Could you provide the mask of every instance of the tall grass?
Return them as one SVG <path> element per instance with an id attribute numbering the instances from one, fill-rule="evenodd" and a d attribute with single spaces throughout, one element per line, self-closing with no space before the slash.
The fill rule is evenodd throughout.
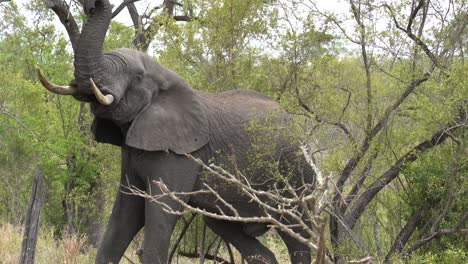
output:
<path id="1" fill-rule="evenodd" d="M 53 228 L 45 227 L 41 227 L 39 233 L 36 247 L 35 264 L 48 264 L 52 263 L 73 264 L 90 264 L 95 262 L 96 249 L 87 246 L 86 237 L 81 235 L 65 233 L 58 238 Z M 4 223 L 0 223 L 0 264 L 17 264 L 18 262 L 22 244 L 23 228 Z M 138 263 L 138 257 L 134 254 L 135 250 L 129 249 L 125 255 L 134 263 Z M 127 259 L 122 259 L 121 263 L 125 264 L 130 263 Z"/>
<path id="2" fill-rule="evenodd" d="M 35 264 L 42 264 L 58 263 L 67 264 L 95 264 L 96 249 L 89 246 L 86 242 L 86 237 L 81 235 L 65 233 L 61 236 L 57 236 L 53 228 L 41 226 L 36 247 Z M 23 228 L 6 223 L 0 223 L 0 264 L 17 264 L 19 259 L 21 248 L 23 232 Z M 283 243 L 270 234 L 262 238 L 262 242 L 273 251 L 278 259 L 279 263 L 289 263 L 289 257 L 286 249 Z M 136 246 L 133 242 L 125 253 L 125 257 L 119 263 L 124 264 L 140 263 L 139 259 L 136 253 Z M 199 263 L 199 259 L 190 259 L 179 256 L 174 258 L 173 263 L 184 264 L 190 264 Z M 234 250 L 234 256 L 237 263 L 241 263 L 241 258 L 238 252 Z M 222 254 L 222 258 L 229 259 L 226 251 Z M 206 263 L 214 263 L 207 260 Z"/>

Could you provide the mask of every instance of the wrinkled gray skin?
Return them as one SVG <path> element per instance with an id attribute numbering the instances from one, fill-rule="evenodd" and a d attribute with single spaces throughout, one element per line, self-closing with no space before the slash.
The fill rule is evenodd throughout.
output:
<path id="1" fill-rule="evenodd" d="M 214 94 L 203 93 L 192 89 L 174 72 L 154 62 L 152 58 L 140 52 L 128 49 L 119 49 L 102 54 L 103 41 L 111 19 L 111 8 L 107 0 L 85 1 L 85 12 L 88 16 L 88 22 L 84 25 L 75 55 L 75 79 L 71 84 L 80 92 L 74 96 L 77 100 L 90 102 L 94 118 L 92 130 L 97 141 L 120 146 L 122 151 L 121 191 L 126 191 L 124 186 L 132 185 L 156 195 L 161 192 L 150 182 L 161 179 L 172 191 L 187 192 L 200 189 L 203 182 L 214 187 L 224 199 L 232 203 L 243 216 L 261 216 L 261 210 L 251 202 L 240 196 L 236 188 L 220 182 L 212 176 L 202 174 L 200 166 L 182 154 L 190 153 L 206 162 L 210 161 L 246 172 L 253 183 L 261 183 L 257 187 L 264 189 L 270 188 L 273 181 L 267 170 L 259 168 L 247 171 L 254 137 L 245 129 L 251 120 L 256 119 L 261 123 L 267 116 L 274 125 L 286 126 L 288 117 L 273 100 L 254 91 L 237 90 Z M 118 192 L 108 226 L 97 254 L 96 263 L 118 263 L 135 234 L 144 226 L 145 230 L 143 263 L 166 263 L 170 237 L 178 217 L 163 212 L 161 206 L 139 197 Z M 254 238 L 268 230 L 266 224 L 245 224 L 205 218 L 207 225 L 225 240 L 237 248 L 249 263 L 277 263 L 274 254 Z M 276 132 L 275 142 L 267 142 L 274 148 L 270 157 L 282 170 L 294 173 L 290 181 L 296 185 L 304 182 L 313 183 L 314 174 L 301 155 L 297 155 L 299 149 L 282 138 L 281 133 Z M 308 248 L 284 233 L 278 231 L 289 250 L 292 263 L 310 263 L 311 257 Z M 197 196 L 186 199 L 190 204 L 214 212 L 218 211 L 214 197 Z M 93 79 L 100 91 L 105 95 L 111 94 L 115 100 L 110 106 L 98 103 L 90 87 L 89 77 Z M 168 198 L 166 202 L 176 209 L 180 209 L 179 205 Z"/>

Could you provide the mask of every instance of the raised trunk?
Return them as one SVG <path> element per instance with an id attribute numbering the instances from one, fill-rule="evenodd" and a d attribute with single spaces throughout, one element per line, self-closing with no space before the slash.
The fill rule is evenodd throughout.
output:
<path id="1" fill-rule="evenodd" d="M 89 0 L 84 3 L 85 12 L 87 15 L 87 20 L 84 24 L 78 43 L 74 58 L 75 76 L 78 82 L 87 81 L 90 77 L 94 77 L 90 74 L 97 75 L 103 68 L 104 59 L 102 51 L 105 36 L 110 24 L 112 13 L 112 8 L 110 5 L 108 0 Z"/>

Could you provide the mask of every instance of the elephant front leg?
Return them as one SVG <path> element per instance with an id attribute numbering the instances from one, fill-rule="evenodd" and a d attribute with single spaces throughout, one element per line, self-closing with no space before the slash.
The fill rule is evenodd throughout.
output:
<path id="1" fill-rule="evenodd" d="M 179 211 L 183 210 L 182 206 L 168 196 L 160 197 L 161 191 L 155 182 L 156 181 L 162 180 L 171 191 L 179 193 L 192 191 L 194 187 L 197 176 L 200 170 L 200 166 L 191 160 L 184 156 L 161 152 L 151 152 L 142 158 L 139 174 L 146 176 L 141 180 L 147 183 L 146 190 L 154 196 L 159 196 L 158 203 L 147 199 L 145 203 L 145 233 L 143 257 L 143 263 L 148 264 L 166 264 L 168 260 L 168 254 L 171 236 L 174 228 L 179 216 L 165 212 L 161 203 L 165 204 L 174 210 Z M 180 197 L 184 200 L 188 197 Z"/>
<path id="2" fill-rule="evenodd" d="M 144 209 L 145 203 L 143 198 L 133 195 L 129 195 L 121 192 L 126 190 L 121 186 L 117 195 L 107 229 L 98 250 L 96 258 L 96 263 L 100 264 L 119 263 L 120 260 L 129 244 L 138 231 L 144 226 Z"/>
<path id="3" fill-rule="evenodd" d="M 147 201 L 145 208 L 145 223 L 147 223 L 145 226 L 144 247 L 142 263 L 147 264 L 166 264 L 168 260 L 168 254 L 171 236 L 176 223 L 179 217 L 164 212 L 160 206 L 152 202 Z"/>

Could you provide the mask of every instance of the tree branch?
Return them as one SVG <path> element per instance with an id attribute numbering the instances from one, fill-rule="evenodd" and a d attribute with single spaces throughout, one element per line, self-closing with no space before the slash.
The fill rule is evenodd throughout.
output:
<path id="1" fill-rule="evenodd" d="M 350 142 L 355 147 L 357 143 L 349 129 L 343 123 L 339 122 L 327 121 L 322 118 L 306 104 L 302 101 L 298 88 L 296 86 L 296 96 L 298 100 L 300 106 L 311 115 L 311 117 L 315 119 L 318 123 L 325 123 L 333 125 L 339 128 L 346 136 Z M 349 98 L 348 96 L 348 100 L 349 102 Z"/>
<path id="2" fill-rule="evenodd" d="M 345 212 L 347 205 L 349 205 L 361 188 L 370 171 L 372 167 L 373 162 L 375 161 L 378 155 L 376 151 L 369 159 L 357 181 L 353 186 L 351 190 L 347 195 L 345 199 L 345 204 L 344 202 L 340 211 Z"/>
<path id="3" fill-rule="evenodd" d="M 112 19 L 116 16 L 126 7 L 130 4 L 134 3 L 138 1 L 141 1 L 139 0 L 126 0 L 122 2 L 112 13 Z"/>
<path id="4" fill-rule="evenodd" d="M 195 219 L 196 215 L 197 214 L 192 214 L 187 222 L 186 220 L 185 223 L 185 224 L 180 233 L 178 238 L 169 254 L 168 261 L 168 263 L 172 263 L 172 259 L 181 241 L 189 227 L 192 221 Z"/>
<path id="5" fill-rule="evenodd" d="M 356 7 L 355 3 L 351 0 L 349 1 L 354 18 L 359 28 L 359 34 L 361 50 L 361 55 L 363 60 L 366 76 L 367 105 L 366 134 L 369 133 L 372 127 L 372 89 L 370 67 L 370 63 L 367 50 L 366 32 L 366 28 L 361 18 L 361 9 Z"/>
<path id="6" fill-rule="evenodd" d="M 128 9 L 132 18 L 136 31 L 134 39 L 132 44 L 135 48 L 140 50 L 146 52 L 150 45 L 153 39 L 157 32 L 158 28 L 164 25 L 163 21 L 158 20 L 159 16 L 156 16 L 148 22 L 146 28 L 142 23 L 142 17 L 150 18 L 151 14 L 155 9 L 150 11 L 149 14 L 144 14 L 141 16 L 139 16 L 137 11 L 133 4 L 134 0 L 124 0 L 131 2 L 128 4 Z M 163 9 L 162 13 L 164 13 L 168 16 L 176 21 L 182 21 L 186 22 L 191 20 L 194 18 L 190 15 L 174 15 L 174 10 L 176 5 L 180 5 L 174 0 L 164 0 L 162 5 Z M 162 7 L 157 7 L 156 9 L 160 9 Z"/>
<path id="7" fill-rule="evenodd" d="M 423 205 L 409 218 L 406 224 L 400 232 L 394 242 L 391 248 L 385 257 L 384 263 L 389 263 L 390 259 L 393 255 L 398 253 L 402 250 L 417 227 L 423 218 L 425 214 L 426 210 L 426 205 Z"/>
<path id="8" fill-rule="evenodd" d="M 342 198 L 344 185 L 357 165 L 367 152 L 373 139 L 385 126 L 389 117 L 403 102 L 419 85 L 428 80 L 430 74 L 426 73 L 422 78 L 412 81 L 396 102 L 387 108 L 379 121 L 369 133 L 353 158 L 351 158 L 343 169 L 339 178 L 336 184 L 337 185 L 336 192 L 333 198 L 333 202 L 335 213 L 335 215 L 341 215 L 345 213 L 344 211 L 347 207 L 347 205 L 342 203 L 346 200 Z M 332 217 L 330 221 L 330 228 L 332 243 L 338 243 L 338 223 L 336 218 Z M 350 196 L 347 198 L 354 198 Z"/>
<path id="9" fill-rule="evenodd" d="M 337 187 L 339 192 L 335 196 L 334 203 L 338 203 L 340 199 L 338 196 L 342 194 L 344 184 L 348 179 L 356 166 L 364 156 L 370 146 L 370 143 L 386 124 L 388 119 L 393 111 L 397 109 L 403 102 L 419 85 L 428 80 L 429 74 L 426 73 L 422 78 L 412 81 L 396 102 L 387 108 L 377 124 L 373 128 L 365 139 L 358 151 L 354 157 L 350 159 L 342 171 L 340 177 L 337 182 Z"/>
<path id="10" fill-rule="evenodd" d="M 46 6 L 54 12 L 58 17 L 65 28 L 69 37 L 73 50 L 76 50 L 78 41 L 80 34 L 80 30 L 76 21 L 71 13 L 70 8 L 66 2 L 62 0 L 42 0 Z"/>
<path id="11" fill-rule="evenodd" d="M 418 6 L 414 9 L 411 12 L 406 29 L 401 26 L 398 22 L 395 16 L 394 12 L 390 6 L 386 4 L 382 5 L 389 11 L 391 16 L 394 21 L 396 27 L 403 32 L 418 45 L 420 46 L 425 53 L 430 59 L 435 66 L 441 67 L 441 66 L 436 57 L 430 50 L 428 46 L 418 37 L 413 33 L 411 28 L 415 18 L 420 9 L 424 6 L 424 0 L 419 0 Z"/>
<path id="12" fill-rule="evenodd" d="M 394 179 L 398 176 L 400 171 L 407 162 L 411 162 L 417 159 L 419 154 L 427 150 L 444 142 L 459 126 L 448 126 L 448 127 L 433 134 L 431 138 L 424 141 L 412 149 L 399 159 L 395 164 L 368 187 L 359 197 L 352 208 L 351 208 L 346 216 L 346 222 L 349 227 L 353 228 L 356 222 L 360 217 L 374 196 L 378 193 Z"/>
<path id="13" fill-rule="evenodd" d="M 463 216 L 461 217 L 460 218 L 458 223 L 456 227 L 455 228 L 447 229 L 440 229 L 431 233 L 422 239 L 418 241 L 414 244 L 408 249 L 401 252 L 400 256 L 405 256 L 410 254 L 422 246 L 428 243 L 434 239 L 436 239 L 446 235 L 449 235 L 459 233 L 464 234 L 468 234 L 468 229 L 463 229 L 461 228 L 467 219 L 468 217 L 468 212 L 465 212 Z"/>

